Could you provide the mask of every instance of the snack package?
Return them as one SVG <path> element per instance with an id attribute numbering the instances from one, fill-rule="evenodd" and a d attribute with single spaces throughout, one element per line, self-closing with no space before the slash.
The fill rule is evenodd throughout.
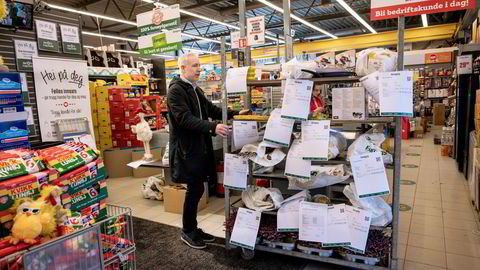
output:
<path id="1" fill-rule="evenodd" d="M 64 193 L 61 197 L 62 203 L 65 209 L 69 209 L 72 211 L 80 211 L 86 208 L 107 198 L 108 197 L 107 184 L 106 180 L 102 180 L 98 182 L 73 194 Z"/>
<path id="2" fill-rule="evenodd" d="M 102 159 L 98 159 L 63 175 L 56 179 L 54 184 L 63 187 L 65 192 L 69 194 L 73 194 L 101 180 L 105 180 L 105 169 L 104 164 Z"/>
<path id="3" fill-rule="evenodd" d="M 0 151 L 0 181 L 24 175 L 36 173 L 46 169 L 46 166 L 41 158 L 34 151 L 26 149 L 19 148 L 11 150 Z"/>
<path id="4" fill-rule="evenodd" d="M 94 150 L 90 148 L 86 144 L 75 142 L 67 142 L 67 143 L 57 146 L 52 147 L 38 151 L 39 155 L 44 159 L 48 166 L 56 170 L 61 174 L 69 172 L 79 167 L 89 163 L 97 159 L 98 153 Z"/>

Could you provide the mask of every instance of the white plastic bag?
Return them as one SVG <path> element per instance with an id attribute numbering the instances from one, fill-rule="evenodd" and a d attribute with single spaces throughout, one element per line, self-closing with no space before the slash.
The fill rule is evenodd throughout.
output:
<path id="1" fill-rule="evenodd" d="M 354 155 L 361 155 L 374 152 L 380 151 L 382 155 L 383 161 L 386 164 L 390 164 L 393 162 L 393 158 L 391 154 L 387 152 L 380 147 L 383 142 L 384 142 L 385 138 L 384 134 L 380 133 L 375 133 L 371 134 L 363 134 L 353 142 L 348 149 L 347 156 L 347 160 L 350 160 L 350 157 Z"/>
<path id="2" fill-rule="evenodd" d="M 344 164 L 338 164 L 340 165 L 328 166 L 312 166 L 312 174 L 311 178 L 307 180 L 293 177 L 288 177 L 289 184 L 288 187 L 289 190 L 300 190 L 320 188 L 340 183 L 346 180 L 351 177 L 352 173 Z"/>
<path id="3" fill-rule="evenodd" d="M 371 225 L 376 226 L 385 226 L 389 224 L 392 220 L 392 210 L 390 206 L 385 201 L 382 197 L 375 197 L 359 198 L 356 192 L 356 188 L 354 183 L 352 181 L 349 186 L 345 186 L 343 193 L 349 199 L 353 206 L 359 208 L 370 211 L 372 215 Z"/>
<path id="4" fill-rule="evenodd" d="M 148 178 L 147 179 L 142 186 L 142 194 L 144 198 L 148 199 L 152 199 L 156 200 L 163 201 L 163 187 L 165 186 L 165 182 L 163 178 L 159 177 L 152 176 Z"/>
<path id="5" fill-rule="evenodd" d="M 294 58 L 288 62 L 284 64 L 282 64 L 282 68 L 283 74 L 284 79 L 303 79 L 312 78 L 313 74 L 306 72 L 302 71 L 302 69 L 314 71 L 316 71 L 319 69 L 318 64 L 314 61 L 303 62 L 299 62 L 296 58 Z"/>
<path id="6" fill-rule="evenodd" d="M 167 165 L 168 167 L 169 163 L 169 142 L 167 142 L 165 149 L 165 150 L 162 160 L 163 165 Z"/>
<path id="7" fill-rule="evenodd" d="M 279 189 L 275 188 L 267 188 L 252 186 L 248 186 L 246 190 L 242 192 L 242 200 L 247 208 L 258 211 L 271 211 L 279 208 L 283 201 L 283 197 Z"/>
<path id="8" fill-rule="evenodd" d="M 244 146 L 240 152 L 241 153 L 256 153 L 256 157 L 250 157 L 249 159 L 255 163 L 265 167 L 272 167 L 278 164 L 279 163 L 284 159 L 286 155 L 280 149 L 276 149 L 271 153 L 267 154 L 265 153 L 266 149 L 265 147 L 261 149 L 258 145 L 248 144 Z M 257 153 L 261 152 L 261 156 Z"/>
<path id="9" fill-rule="evenodd" d="M 376 71 L 383 72 L 390 72 L 396 70 L 397 57 L 397 53 L 387 49 L 377 48 L 369 48 L 358 53 L 357 61 L 356 66 L 356 70 L 357 76 L 365 76 L 370 74 Z"/>
<path id="10" fill-rule="evenodd" d="M 347 141 L 345 137 L 339 132 L 331 129 L 330 132 L 329 142 L 328 155 L 328 159 L 333 159 L 337 157 L 342 153 L 345 151 L 347 145 Z"/>

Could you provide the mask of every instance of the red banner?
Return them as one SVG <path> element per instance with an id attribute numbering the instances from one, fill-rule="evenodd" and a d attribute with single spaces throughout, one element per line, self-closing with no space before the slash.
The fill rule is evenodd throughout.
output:
<path id="1" fill-rule="evenodd" d="M 405 4 L 400 4 L 387 6 L 383 6 L 380 4 L 375 5 L 374 2 L 377 0 L 372 0 L 371 16 L 371 20 L 380 20 L 393 18 L 397 18 L 400 16 L 412 16 L 424 14 L 438 13 L 450 11 L 469 9 L 476 9 L 476 0 L 435 0 L 417 1 L 413 3 L 408 3 L 416 0 L 391 1 L 396 3 L 401 2 Z M 378 2 L 386 2 L 381 0 Z"/>

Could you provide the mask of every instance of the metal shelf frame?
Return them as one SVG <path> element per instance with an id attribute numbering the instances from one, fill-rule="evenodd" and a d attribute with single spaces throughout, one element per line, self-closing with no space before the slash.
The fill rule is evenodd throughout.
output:
<path id="1" fill-rule="evenodd" d="M 391 225 L 392 229 L 391 247 L 388 261 L 389 263 L 388 267 L 374 266 L 331 257 L 321 257 L 317 255 L 311 255 L 296 251 L 290 251 L 274 248 L 267 247 L 262 245 L 256 245 L 255 250 L 273 253 L 343 266 L 348 267 L 353 267 L 359 269 L 397 269 L 398 260 L 397 251 L 399 220 L 400 198 L 401 142 L 401 117 L 385 117 L 380 118 L 372 118 L 362 121 L 338 121 L 332 120 L 332 123 L 354 123 L 373 124 L 378 123 L 382 124 L 391 123 L 395 123 L 393 176 L 392 207 L 392 213 L 393 217 Z M 398 18 L 398 28 L 397 37 L 398 43 L 397 50 L 398 54 L 397 67 L 398 71 L 404 71 L 404 40 L 405 18 L 402 16 Z M 247 85 L 249 89 L 246 96 L 247 104 L 250 105 L 250 91 L 251 87 L 260 86 L 258 87 L 281 86 L 281 80 L 267 80 L 265 81 L 247 81 Z M 325 83 L 346 82 L 357 82 L 360 77 L 327 77 L 310 79 L 315 82 Z M 285 181 L 285 176 L 280 172 L 271 174 L 249 175 L 249 184 L 254 177 L 268 178 L 272 180 Z M 221 54 L 222 76 L 223 82 L 225 82 L 226 76 L 225 38 L 221 37 Z M 230 217 L 231 203 L 231 190 L 225 186 L 225 199 L 224 204 L 225 218 Z M 292 39 L 286 31 L 285 38 L 286 44 L 285 48 L 287 56 L 293 56 Z M 223 98 L 223 123 L 227 125 L 227 98 Z M 245 0 L 239 0 L 239 14 L 245 14 Z M 223 149 L 224 153 L 230 153 L 227 138 L 223 138 Z M 225 243 L 227 249 L 231 248 L 229 243 L 230 235 L 226 230 Z M 287 7 L 284 12 L 285 18 L 290 18 L 290 12 Z M 284 29 L 289 29 L 290 25 L 289 20 L 284 20 L 285 25 Z M 284 6 L 289 6 L 289 0 L 283 0 Z M 228 97 L 226 90 L 223 84 L 224 97 Z M 241 26 L 245 25 L 240 19 Z M 286 62 L 290 59 L 287 57 Z"/>

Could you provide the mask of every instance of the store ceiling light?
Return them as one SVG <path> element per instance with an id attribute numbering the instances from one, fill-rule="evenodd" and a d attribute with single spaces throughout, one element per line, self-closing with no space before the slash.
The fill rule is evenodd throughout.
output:
<path id="1" fill-rule="evenodd" d="M 138 40 L 136 39 L 134 39 L 118 36 L 109 35 L 97 33 L 93 32 L 83 31 L 82 32 L 83 35 L 87 35 L 101 37 L 114 39 L 119 40 L 123 40 L 133 42 L 138 42 Z"/>
<path id="2" fill-rule="evenodd" d="M 221 41 L 216 40 L 212 39 L 199 36 L 189 34 L 185 33 L 182 33 L 183 36 L 191 37 L 191 38 L 203 40 L 216 43 L 221 44 Z M 226 45 L 231 45 L 230 43 L 226 43 Z"/>
<path id="3" fill-rule="evenodd" d="M 137 51 L 132 51 L 128 50 L 116 49 L 117 52 L 120 52 L 132 54 L 141 54 Z"/>
<path id="4" fill-rule="evenodd" d="M 183 47 L 182 50 L 185 50 L 195 52 L 201 53 L 212 54 L 219 54 L 218 52 L 208 51 L 207 51 L 196 49 L 189 48 Z"/>
<path id="5" fill-rule="evenodd" d="M 111 17 L 106 16 L 85 11 L 80 10 L 62 6 L 57 5 L 48 3 L 46 3 L 49 7 L 55 9 L 70 12 L 88 16 L 96 17 L 96 18 L 108 20 L 126 24 L 137 26 L 137 23 L 132 21 L 118 19 Z"/>
<path id="6" fill-rule="evenodd" d="M 421 16 L 423 25 L 423 27 L 428 27 L 428 19 L 426 14 L 422 14 Z"/>
<path id="7" fill-rule="evenodd" d="M 359 22 L 365 27 L 372 33 L 377 34 L 377 32 L 356 12 L 343 0 L 335 0 L 346 10 Z"/>
<path id="8" fill-rule="evenodd" d="M 313 29 L 331 37 L 331 38 L 335 39 L 339 38 L 334 35 L 322 29 L 291 13 L 290 12 L 290 17 L 295 20 Z M 256 0 L 264 4 L 269 7 L 270 7 L 279 12 L 284 13 L 284 10 L 281 8 L 265 0 Z"/>

